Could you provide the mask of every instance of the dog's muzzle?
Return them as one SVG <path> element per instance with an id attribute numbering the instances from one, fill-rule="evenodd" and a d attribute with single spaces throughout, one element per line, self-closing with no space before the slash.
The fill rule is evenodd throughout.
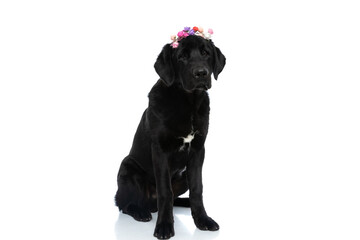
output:
<path id="1" fill-rule="evenodd" d="M 209 70 L 205 67 L 197 67 L 193 69 L 193 76 L 196 82 L 196 89 L 205 90 L 209 90 L 207 89 L 211 88 L 211 81 L 210 74 Z"/>

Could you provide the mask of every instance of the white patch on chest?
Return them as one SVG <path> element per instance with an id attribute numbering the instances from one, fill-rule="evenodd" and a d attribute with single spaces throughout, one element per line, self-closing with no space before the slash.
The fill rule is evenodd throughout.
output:
<path id="1" fill-rule="evenodd" d="M 190 151 L 191 145 L 192 140 L 195 138 L 195 133 L 196 135 L 197 131 L 194 132 L 193 130 L 187 137 L 179 137 L 183 139 L 183 143 L 179 150 L 182 151 L 184 150 L 187 143 L 189 144 L 188 149 L 188 151 Z"/>
<path id="2" fill-rule="evenodd" d="M 187 137 L 183 137 L 184 143 L 191 143 L 191 142 L 194 138 L 195 137 L 195 133 L 190 133 Z"/>

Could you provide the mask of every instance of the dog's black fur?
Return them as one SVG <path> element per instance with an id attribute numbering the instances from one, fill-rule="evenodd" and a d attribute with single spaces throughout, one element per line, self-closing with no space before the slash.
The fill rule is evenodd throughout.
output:
<path id="1" fill-rule="evenodd" d="M 118 183 L 118 190 L 115 197 L 116 204 L 123 213 L 128 214 L 138 221 L 151 221 L 151 212 L 159 211 L 154 236 L 160 239 L 167 239 L 174 235 L 172 205 L 189 206 L 196 225 L 199 229 L 214 231 L 219 229 L 218 224 L 207 215 L 203 205 L 202 194 L 202 167 L 205 153 L 204 144 L 208 132 L 209 114 L 209 99 L 207 91 L 211 86 L 211 73 L 216 80 L 225 65 L 225 57 L 211 40 L 206 40 L 198 36 L 190 36 L 179 42 L 178 48 L 173 48 L 168 44 L 164 46 L 154 66 L 161 79 L 154 85 L 149 94 L 149 105 L 143 115 L 134 138 L 133 145 L 129 155 L 124 159 L 120 167 L 117 179 Z M 177 198 L 189 189 L 189 199 Z"/>

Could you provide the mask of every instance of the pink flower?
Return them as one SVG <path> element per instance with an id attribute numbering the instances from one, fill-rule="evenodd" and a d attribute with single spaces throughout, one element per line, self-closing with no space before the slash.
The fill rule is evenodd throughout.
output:
<path id="1" fill-rule="evenodd" d="M 177 48 L 179 44 L 178 42 L 174 42 L 170 45 L 174 48 Z"/>
<path id="2" fill-rule="evenodd" d="M 213 29 L 209 28 L 208 31 L 209 34 L 213 34 Z"/>
<path id="3" fill-rule="evenodd" d="M 173 36 L 172 34 L 171 39 L 173 42 L 176 38 L 176 36 L 174 35 Z"/>
<path id="4" fill-rule="evenodd" d="M 181 38 L 184 37 L 184 33 L 186 32 L 181 31 L 179 32 L 178 32 L 177 36 Z"/>

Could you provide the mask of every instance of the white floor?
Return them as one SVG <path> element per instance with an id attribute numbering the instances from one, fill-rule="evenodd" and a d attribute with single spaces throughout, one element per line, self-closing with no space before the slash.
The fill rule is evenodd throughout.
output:
<path id="1" fill-rule="evenodd" d="M 216 171 L 207 167 L 204 176 L 204 201 L 208 214 L 220 224 L 220 230 L 216 232 L 199 231 L 194 225 L 189 208 L 174 208 L 175 232 L 175 239 L 258 239 L 275 239 L 279 240 L 298 239 L 359 239 L 359 194 L 356 183 L 350 180 L 356 180 L 353 175 L 343 176 L 339 180 L 334 168 L 330 170 L 334 173 L 328 178 L 326 174 L 315 174 L 300 168 L 299 172 L 283 173 L 275 168 L 265 168 L 249 162 L 248 165 L 240 164 L 232 169 L 218 170 L 228 173 L 214 178 Z M 19 185 L 10 184 L 8 188 L 2 189 L 1 204 L 1 225 L 0 238 L 8 240 L 29 239 L 45 240 L 50 239 L 105 239 L 109 240 L 132 239 L 155 239 L 153 235 L 157 214 L 153 214 L 153 218 L 150 222 L 144 223 L 133 220 L 130 216 L 119 213 L 112 200 L 114 193 L 114 176 L 102 176 L 98 179 L 92 174 L 102 170 L 100 162 L 98 167 L 87 168 L 88 173 L 83 173 L 82 179 L 69 173 L 64 175 L 56 173 L 47 175 L 25 176 L 34 178 Z M 78 174 L 83 169 L 75 167 Z M 39 181 L 34 182 L 35 177 Z M 116 170 L 112 172 L 116 175 Z M 64 177 L 57 182 L 60 177 Z"/>

